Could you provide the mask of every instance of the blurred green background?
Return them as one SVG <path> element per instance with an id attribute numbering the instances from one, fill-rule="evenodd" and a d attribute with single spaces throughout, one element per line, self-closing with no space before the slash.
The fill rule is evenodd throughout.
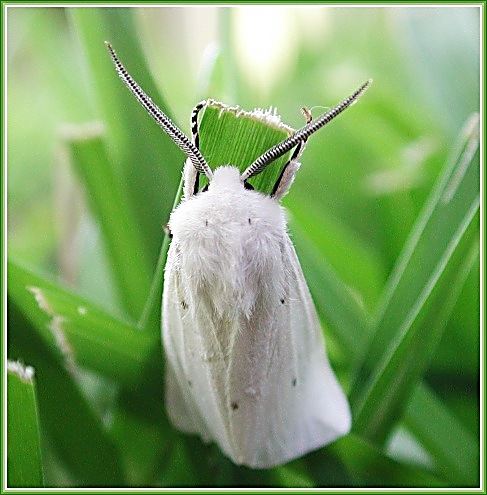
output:
<path id="1" fill-rule="evenodd" d="M 189 6 L 132 8 L 44 8 L 7 6 L 7 155 L 9 338 L 8 357 L 35 367 L 41 456 L 45 486 L 477 486 L 479 482 L 479 181 L 478 126 L 471 116 L 479 110 L 480 7 L 239 6 L 230 8 Z M 309 140 L 295 183 L 283 202 L 289 212 L 290 231 L 323 323 L 330 358 L 350 398 L 356 421 L 352 435 L 290 464 L 264 472 L 235 467 L 215 448 L 173 430 L 165 416 L 163 402 L 163 361 L 159 338 L 159 311 L 162 271 L 158 262 L 166 224 L 177 193 L 184 156 L 137 105 L 117 77 L 103 43 L 110 40 L 129 72 L 188 135 L 190 110 L 202 98 L 212 98 L 248 109 L 275 106 L 285 123 L 297 128 L 303 125 L 300 107 L 311 108 L 315 116 L 344 99 L 369 77 L 375 81 L 359 103 Z M 8 462 L 26 462 L 26 456 Z"/>

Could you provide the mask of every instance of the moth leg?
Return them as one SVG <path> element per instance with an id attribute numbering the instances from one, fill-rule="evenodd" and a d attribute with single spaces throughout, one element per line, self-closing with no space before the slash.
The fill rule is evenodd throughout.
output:
<path id="1" fill-rule="evenodd" d="M 272 197 L 278 200 L 282 198 L 288 191 L 294 179 L 295 174 L 300 165 L 297 161 L 305 149 L 307 138 L 303 140 L 295 147 L 291 157 L 284 166 L 279 177 L 274 186 L 271 196 Z M 302 112 L 305 117 L 307 125 L 312 120 L 312 116 L 310 112 L 307 108 L 302 108 Z"/>

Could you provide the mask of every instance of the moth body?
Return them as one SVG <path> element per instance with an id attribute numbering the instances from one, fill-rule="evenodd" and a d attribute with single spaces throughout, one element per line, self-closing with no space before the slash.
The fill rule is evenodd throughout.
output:
<path id="1" fill-rule="evenodd" d="M 245 189 L 236 167 L 221 167 L 216 170 L 207 190 L 184 200 L 172 213 L 169 224 L 173 236 L 166 266 L 163 305 L 163 338 L 168 360 L 167 401 L 170 418 L 180 430 L 199 434 L 207 441 L 214 440 L 235 463 L 258 468 L 268 468 L 285 462 L 323 445 L 348 432 L 351 420 L 347 401 L 327 361 L 320 326 L 293 247 L 286 230 L 285 213 L 277 201 L 256 191 Z"/>
<path id="2" fill-rule="evenodd" d="M 175 426 L 184 432 L 198 434 L 206 441 L 215 441 L 224 453 L 236 463 L 256 468 L 269 468 L 282 464 L 323 446 L 348 432 L 351 426 L 351 416 L 347 400 L 328 362 L 321 327 L 295 251 L 287 232 L 285 212 L 278 202 L 287 192 L 299 167 L 298 160 L 309 136 L 327 124 L 359 98 L 369 85 L 369 80 L 346 99 L 315 119 L 305 110 L 307 124 L 257 157 L 242 174 L 236 166 L 222 166 L 213 171 L 199 150 L 198 113 L 208 102 L 202 102 L 194 108 L 191 118 L 192 140 L 188 138 L 157 106 L 127 72 L 108 42 L 110 54 L 120 77 L 139 102 L 187 156 L 184 171 L 183 201 L 171 214 L 169 225 L 172 236 L 165 269 L 162 308 L 162 336 L 166 359 L 166 404 L 169 417 Z M 253 190 L 246 180 L 263 172 L 268 165 L 289 152 L 289 156 L 269 197 Z M 200 190 L 199 177 L 204 174 L 208 180 L 208 186 Z"/>

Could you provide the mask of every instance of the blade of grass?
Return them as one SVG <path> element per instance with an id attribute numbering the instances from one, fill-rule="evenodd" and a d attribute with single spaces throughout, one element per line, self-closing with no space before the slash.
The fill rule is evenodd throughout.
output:
<path id="1" fill-rule="evenodd" d="M 304 472 L 304 469 L 300 470 L 294 469 L 288 465 L 284 465 L 274 469 L 272 479 L 275 480 L 275 486 L 294 488 L 314 488 L 315 486 L 311 477 L 306 475 L 308 474 Z"/>
<path id="2" fill-rule="evenodd" d="M 139 318 L 150 286 L 151 270 L 139 226 L 133 215 L 133 211 L 127 201 L 128 197 L 114 170 L 106 149 L 102 136 L 76 128 L 65 134 L 72 162 L 84 186 L 88 202 L 95 217 L 99 223 L 106 243 L 112 270 L 116 279 L 120 299 L 123 301 L 125 309 L 132 318 Z"/>
<path id="3" fill-rule="evenodd" d="M 36 371 L 36 383 L 41 430 L 47 437 L 64 469 L 71 475 L 70 482 L 77 486 L 120 486 L 124 484 L 123 475 L 119 462 L 118 454 L 100 419 L 85 399 L 71 373 L 67 371 L 59 357 L 45 343 L 34 326 L 27 320 L 15 301 L 8 299 L 8 353 L 9 359 L 29 362 Z"/>
<path id="4" fill-rule="evenodd" d="M 300 236 L 295 231 L 295 225 L 312 241 L 321 254 L 334 269 L 338 275 L 351 289 L 356 291 L 361 303 L 369 310 L 374 307 L 380 295 L 384 282 L 383 268 L 379 257 L 355 235 L 349 231 L 344 223 L 335 218 L 333 214 L 317 208 L 315 198 L 306 191 L 298 191 L 293 189 L 285 199 L 290 211 L 290 231 L 298 244 Z"/>
<path id="5" fill-rule="evenodd" d="M 108 148 L 113 157 L 119 179 L 128 195 L 129 203 L 142 233 L 142 242 L 151 264 L 155 266 L 163 234 L 162 227 L 167 221 L 183 163 L 183 155 L 170 139 L 151 119 L 119 80 L 104 43 L 110 40 L 127 68 L 151 98 L 170 116 L 167 105 L 159 93 L 144 58 L 134 20 L 134 8 L 69 8 L 69 18 L 78 34 L 87 62 L 99 116 L 107 125 Z"/>
<path id="6" fill-rule="evenodd" d="M 442 404 L 440 400 L 429 390 L 424 385 L 420 385 L 415 391 L 405 412 L 404 419 L 406 425 L 427 450 L 433 455 L 439 470 L 445 478 L 460 486 L 479 486 L 480 449 L 477 441 L 465 428 Z"/>
<path id="7" fill-rule="evenodd" d="M 140 416 L 133 414 L 133 408 L 121 408 L 114 412 L 111 423 L 110 432 L 121 454 L 122 459 L 129 486 L 143 486 L 148 487 L 157 486 L 157 482 L 152 481 L 160 474 L 161 461 L 164 457 L 171 439 L 176 433 L 168 427 L 167 429 L 161 429 L 160 422 L 151 422 Z M 165 406 L 161 404 L 161 410 Z"/>
<path id="8" fill-rule="evenodd" d="M 43 478 L 37 403 L 33 367 L 23 366 L 20 362 L 8 361 L 7 366 L 7 449 L 8 453 L 7 460 L 7 483 L 9 488 L 43 487 Z"/>
<path id="9" fill-rule="evenodd" d="M 234 38 L 233 34 L 232 9 L 227 7 L 219 9 L 221 58 L 221 90 L 218 94 L 222 94 L 231 101 L 240 101 L 236 99 L 240 93 L 241 80 L 238 76 L 238 67 L 236 61 Z"/>
<path id="10" fill-rule="evenodd" d="M 222 165 L 232 165 L 238 167 L 241 172 L 247 168 L 254 160 L 271 147 L 286 138 L 292 133 L 292 129 L 281 122 L 279 117 L 270 112 L 265 112 L 261 110 L 246 112 L 236 107 L 230 107 L 214 101 L 206 107 L 200 122 L 200 150 L 213 170 Z M 267 167 L 265 171 L 250 180 L 254 188 L 266 194 L 270 194 L 279 175 L 282 167 L 286 161 L 288 153 Z"/>
<path id="11" fill-rule="evenodd" d="M 293 242 L 296 248 L 301 265 L 318 311 L 332 334 L 335 338 L 348 358 L 355 356 L 365 336 L 365 332 L 368 322 L 368 316 L 362 307 L 350 288 L 346 286 L 309 238 L 306 232 L 296 223 L 292 222 Z"/>
<path id="12" fill-rule="evenodd" d="M 133 326 L 123 322 L 100 310 L 87 301 L 66 289 L 44 278 L 13 262 L 8 262 L 8 295 L 12 298 L 46 343 L 69 363 L 82 365 L 121 383 L 134 384 L 144 372 L 145 363 L 158 342 L 158 337 L 149 335 L 138 330 Z"/>
<path id="13" fill-rule="evenodd" d="M 356 403 L 355 427 L 357 431 L 379 442 L 386 438 L 402 413 L 412 391 L 426 369 L 440 340 L 443 331 L 466 278 L 478 256 L 478 246 L 474 246 L 469 252 L 464 244 L 470 244 L 473 238 L 478 232 L 476 222 L 477 218 L 473 218 L 473 227 L 467 232 L 461 245 L 451 260 L 450 266 L 444 271 L 437 285 L 443 285 L 444 290 L 448 286 L 448 291 L 442 290 L 434 290 L 429 297 L 421 302 L 421 310 L 414 314 L 412 320 L 407 322 L 407 331 L 397 339 L 394 345 L 380 362 L 365 389 L 362 403 Z M 440 299 L 442 304 L 437 303 Z"/>
<path id="14" fill-rule="evenodd" d="M 354 435 L 348 435 L 334 444 L 331 449 L 340 453 L 340 457 L 357 480 L 357 487 L 395 488 L 401 487 L 434 488 L 447 487 L 447 483 L 428 471 L 418 466 L 408 465 L 397 461 L 383 454 L 377 447 Z"/>
<path id="15" fill-rule="evenodd" d="M 458 146 L 450 162 L 446 166 L 413 230 L 387 287 L 380 310 L 373 324 L 372 339 L 362 360 L 351 392 L 352 406 L 355 416 L 355 431 L 377 441 L 383 441 L 399 417 L 411 393 L 428 364 L 439 340 L 452 308 L 477 254 L 479 195 L 478 118 L 471 120 L 461 135 Z"/>
<path id="16" fill-rule="evenodd" d="M 159 256 L 148 297 L 144 306 L 144 310 L 138 323 L 138 328 L 146 330 L 154 334 L 159 334 L 161 329 L 161 309 L 163 286 L 164 269 L 166 261 L 170 243 L 169 235 L 165 234 Z M 173 209 L 177 206 L 181 198 L 183 183 L 181 179 L 178 190 L 176 194 Z"/>
<path id="17" fill-rule="evenodd" d="M 470 484 L 475 478 L 475 474 L 478 470 L 478 443 L 425 384 L 419 384 L 408 406 L 405 417 L 406 425 L 432 457 L 445 478 L 458 486 L 461 480 L 467 480 Z M 360 305 L 353 293 L 327 264 L 320 255 L 319 251 L 308 237 L 307 233 L 292 222 L 291 230 L 301 264 L 319 313 L 323 318 L 330 332 L 339 344 L 348 361 L 355 361 L 361 353 L 361 348 L 365 344 L 368 322 L 366 311 Z M 455 438 L 455 443 L 464 448 L 452 448 L 451 438 Z"/>

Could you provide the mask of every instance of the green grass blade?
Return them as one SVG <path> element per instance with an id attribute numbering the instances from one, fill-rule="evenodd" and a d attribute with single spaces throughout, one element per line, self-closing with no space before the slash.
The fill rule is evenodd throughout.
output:
<path id="1" fill-rule="evenodd" d="M 368 316 L 355 297 L 349 287 L 344 284 L 333 269 L 321 256 L 318 249 L 310 239 L 306 231 L 293 222 L 291 226 L 293 243 L 295 244 L 299 259 L 317 309 L 330 331 L 341 347 L 348 360 L 355 357 L 357 352 L 364 337 L 368 320 Z"/>
<path id="2" fill-rule="evenodd" d="M 122 486 L 124 477 L 119 461 L 118 453 L 101 420 L 80 390 L 79 386 L 75 379 L 76 373 L 68 369 L 60 357 L 41 338 L 38 331 L 24 315 L 14 300 L 8 299 L 8 358 L 28 362 L 36 369 L 36 384 L 41 428 L 63 468 L 70 474 L 64 483 L 80 486 Z"/>
<path id="3" fill-rule="evenodd" d="M 160 96 L 148 67 L 141 47 L 134 17 L 134 8 L 69 8 L 69 17 L 78 35 L 85 54 L 99 118 L 107 124 L 107 140 L 119 180 L 123 185 L 123 190 L 128 192 L 128 199 L 142 233 L 142 241 L 151 264 L 155 266 L 163 235 L 163 226 L 167 220 L 180 177 L 184 159 L 183 154 L 165 133 L 151 119 L 119 79 L 104 43 L 110 40 L 127 69 L 161 109 L 171 116 L 164 99 Z M 192 105 L 188 104 L 188 122 Z"/>
<path id="4" fill-rule="evenodd" d="M 61 354 L 68 364 L 84 366 L 121 383 L 132 384 L 142 375 L 147 359 L 157 344 L 158 338 L 139 331 L 135 327 L 109 315 L 65 288 L 35 274 L 13 262 L 8 262 L 8 294 L 35 327 L 37 332 L 52 349 Z"/>
<path id="5" fill-rule="evenodd" d="M 279 118 L 271 113 L 265 113 L 260 110 L 246 112 L 236 107 L 229 107 L 218 102 L 214 102 L 206 107 L 200 121 L 200 150 L 213 170 L 222 165 L 232 165 L 238 167 L 241 172 L 247 168 L 252 162 L 271 147 L 291 135 L 292 129 L 281 122 Z M 248 181 L 259 191 L 270 194 L 288 155 L 288 153 L 268 166 L 265 171 Z"/>
<path id="6" fill-rule="evenodd" d="M 170 243 L 169 235 L 165 234 L 161 248 L 158 260 L 152 281 L 150 291 L 144 307 L 144 310 L 138 323 L 138 328 L 148 330 L 149 332 L 159 334 L 161 329 L 161 309 L 164 271 L 167 255 Z M 183 183 L 182 179 L 174 200 L 173 209 L 177 206 L 181 198 Z"/>
<path id="7" fill-rule="evenodd" d="M 415 391 L 405 412 L 404 420 L 406 425 L 432 456 L 435 460 L 438 469 L 444 478 L 450 480 L 455 486 L 479 486 L 480 450 L 478 442 L 452 414 L 446 409 L 438 398 L 425 385 L 420 385 Z"/>
<path id="8" fill-rule="evenodd" d="M 433 488 L 448 487 L 447 483 L 424 468 L 399 462 L 384 454 L 375 446 L 365 440 L 354 435 L 350 435 L 333 444 L 332 450 L 337 451 L 350 472 L 356 480 L 357 486 L 375 488 L 405 488 L 409 487 L 424 488 Z"/>
<path id="9" fill-rule="evenodd" d="M 157 264 L 154 273 L 149 293 L 141 316 L 137 325 L 141 329 L 147 330 L 153 334 L 157 334 L 160 332 L 161 324 L 161 308 L 163 285 L 164 269 L 170 242 L 169 236 L 165 235 L 161 248 Z"/>
<path id="10" fill-rule="evenodd" d="M 328 329 L 338 343 L 348 362 L 356 360 L 361 353 L 360 349 L 365 343 L 368 321 L 368 315 L 355 296 L 320 255 L 317 247 L 309 236 L 297 223 L 291 222 L 291 229 L 299 258 L 319 314 L 323 317 Z M 406 425 L 434 460 L 443 477 L 455 485 L 461 485 L 463 480 L 468 484 L 476 481 L 475 474 L 478 470 L 478 444 L 446 407 L 431 391 L 426 385 L 420 384 L 413 395 L 406 411 L 405 418 Z M 458 447 L 452 448 L 452 438 Z M 427 411 L 426 416 L 422 411 Z"/>
<path id="11" fill-rule="evenodd" d="M 478 443 L 446 407 L 425 384 L 420 384 L 413 395 L 405 413 L 405 421 L 406 425 L 434 461 L 444 479 L 449 481 L 455 486 L 465 485 L 470 486 L 478 479 Z M 366 333 L 367 315 L 349 289 L 324 262 L 305 233 L 293 225 L 294 239 L 303 269 L 319 313 L 323 317 L 328 329 L 338 343 L 344 355 L 343 361 L 352 361 L 358 357 Z M 343 450 L 343 459 L 347 459 L 347 453 Z"/>
<path id="12" fill-rule="evenodd" d="M 478 118 L 473 118 L 462 134 L 456 151 L 444 170 L 413 230 L 389 283 L 379 312 L 373 324 L 372 340 L 362 361 L 351 395 L 353 409 L 355 414 L 355 430 L 369 438 L 381 441 L 385 438 L 400 416 L 406 402 L 428 364 L 466 277 L 478 254 L 479 169 L 478 142 Z"/>
<path id="13" fill-rule="evenodd" d="M 420 384 L 413 395 L 406 411 L 404 420 L 407 426 L 435 462 L 443 477 L 454 485 L 459 486 L 464 482 L 468 485 L 474 484 L 478 470 L 478 443 L 425 384 Z M 316 252 L 304 233 L 293 226 L 294 237 L 299 257 L 319 313 L 322 315 L 330 332 L 339 343 L 341 349 L 345 356 L 344 360 L 353 361 L 360 352 L 360 348 L 366 333 L 367 316 L 349 289 L 323 261 Z M 342 458 L 348 457 L 345 450 Z"/>
<path id="14" fill-rule="evenodd" d="M 361 240 L 349 230 L 343 221 L 339 221 L 325 208 L 318 209 L 315 197 L 305 190 L 297 189 L 293 187 L 289 195 L 285 198 L 285 202 L 290 212 L 290 230 L 293 238 L 298 244 L 301 234 L 297 235 L 297 226 L 314 245 L 315 249 L 319 251 L 319 255 L 331 265 L 339 278 L 350 287 L 350 291 L 354 292 L 358 303 L 368 311 L 375 307 L 384 283 L 383 269 L 379 257 L 363 244 Z M 299 174 L 297 178 L 298 184 L 300 179 Z"/>
<path id="15" fill-rule="evenodd" d="M 38 411 L 33 368 L 28 366 L 24 367 L 20 362 L 7 361 L 7 438 L 8 442 L 7 471 L 7 483 L 9 488 L 43 487 L 42 461 L 40 447 L 40 437 L 38 419 Z"/>
<path id="16" fill-rule="evenodd" d="M 315 486 L 312 479 L 304 473 L 302 471 L 293 469 L 290 465 L 285 465 L 276 468 L 273 473 L 274 474 L 273 478 L 276 482 L 275 486 L 285 487 L 302 488 L 314 488 Z"/>
<path id="17" fill-rule="evenodd" d="M 139 317 L 146 299 L 150 284 L 151 270 L 139 226 L 134 217 L 133 212 L 127 200 L 128 196 L 124 190 L 116 174 L 107 152 L 102 136 L 90 132 L 86 133 L 81 129 L 74 129 L 67 137 L 67 142 L 73 164 L 83 184 L 92 212 L 99 223 L 105 240 L 114 277 L 117 282 L 119 296 L 128 314 L 135 319 Z"/>

